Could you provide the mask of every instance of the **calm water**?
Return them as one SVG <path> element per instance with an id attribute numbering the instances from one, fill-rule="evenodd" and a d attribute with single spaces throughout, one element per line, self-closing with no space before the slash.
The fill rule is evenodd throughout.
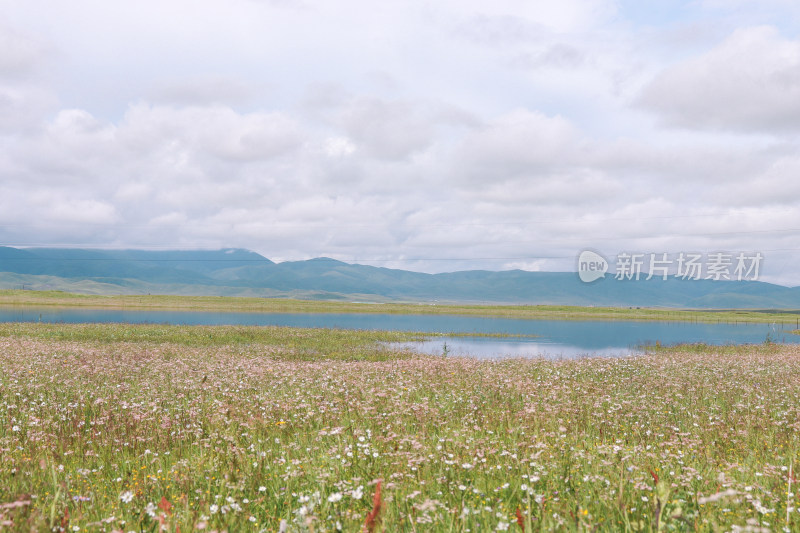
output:
<path id="1" fill-rule="evenodd" d="M 466 354 L 483 357 L 528 356 L 574 357 L 585 355 L 621 356 L 637 352 L 639 347 L 658 342 L 663 344 L 690 343 L 724 344 L 763 343 L 768 337 L 777 342 L 800 343 L 800 337 L 789 333 L 795 325 L 767 324 L 712 324 L 677 322 L 532 320 L 433 315 L 257 313 L 86 309 L 64 308 L 0 308 L 0 322 L 97 323 L 148 323 L 190 325 L 278 325 L 283 326 L 394 330 L 445 333 L 500 333 L 533 336 L 537 337 L 485 338 L 443 337 L 421 343 L 411 343 L 412 347 L 424 352 L 441 354 L 445 352 L 452 354 Z"/>

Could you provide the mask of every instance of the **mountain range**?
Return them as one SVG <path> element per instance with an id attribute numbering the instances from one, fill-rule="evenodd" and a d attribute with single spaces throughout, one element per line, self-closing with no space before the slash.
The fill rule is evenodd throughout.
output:
<path id="1" fill-rule="evenodd" d="M 492 303 L 703 308 L 800 309 L 800 287 L 788 287 L 757 281 L 726 281 L 666 279 L 616 280 L 612 276 L 590 283 L 582 283 L 575 272 L 484 271 L 480 270 L 432 274 L 346 263 L 327 258 L 276 263 L 252 251 L 237 249 L 210 251 L 162 251 L 0 247 L 0 289 L 58 290 L 92 294 L 161 294 L 278 297 L 347 301 L 390 302 Z"/>

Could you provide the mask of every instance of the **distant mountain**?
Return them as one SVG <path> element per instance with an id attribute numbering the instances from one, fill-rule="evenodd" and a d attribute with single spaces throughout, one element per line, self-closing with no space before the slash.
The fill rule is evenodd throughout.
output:
<path id="1" fill-rule="evenodd" d="M 275 265 L 271 261 L 253 252 L 235 249 L 216 251 L 157 251 L 123 250 L 59 249 L 42 248 L 22 250 L 0 246 L 0 270 L 22 274 L 45 275 L 69 278 L 98 279 L 132 279 L 158 283 L 202 283 L 212 279 L 215 274 L 225 270 L 266 264 Z"/>
<path id="2" fill-rule="evenodd" d="M 619 281 L 610 276 L 589 284 L 581 282 L 576 274 L 567 272 L 477 271 L 431 274 L 345 263 L 328 258 L 276 263 L 254 252 L 238 249 L 211 251 L 167 251 L 16 248 L 0 247 L 0 288 L 54 289 L 97 294 L 145 294 L 216 295 L 381 301 L 493 303 L 699 308 L 763 308 L 800 309 L 800 289 L 753 281 L 727 281 L 662 279 Z"/>

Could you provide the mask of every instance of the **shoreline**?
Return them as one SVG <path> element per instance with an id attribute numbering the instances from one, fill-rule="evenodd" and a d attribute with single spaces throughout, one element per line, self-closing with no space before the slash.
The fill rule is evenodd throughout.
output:
<path id="1" fill-rule="evenodd" d="M 54 291 L 40 292 L 36 291 L 0 290 L 0 307 L 74 308 L 199 311 L 273 313 L 344 313 L 426 315 L 457 315 L 545 320 L 607 320 L 664 321 L 718 323 L 765 323 L 796 324 L 800 330 L 800 311 L 774 310 L 720 309 L 720 310 L 569 306 L 540 305 L 388 303 L 365 303 L 265 298 L 154 295 L 138 296 L 106 296 L 84 295 Z"/>

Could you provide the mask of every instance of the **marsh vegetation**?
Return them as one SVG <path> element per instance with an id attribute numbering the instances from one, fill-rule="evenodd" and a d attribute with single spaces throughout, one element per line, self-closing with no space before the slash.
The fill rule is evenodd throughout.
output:
<path id="1" fill-rule="evenodd" d="M 289 531 L 379 531 L 489 531 L 493 530 L 712 531 L 742 527 L 795 530 L 800 526 L 793 477 L 797 466 L 800 411 L 800 348 L 776 344 L 730 347 L 692 346 L 660 349 L 639 357 L 569 360 L 517 359 L 497 361 L 423 355 L 381 348 L 380 342 L 403 340 L 412 334 L 276 328 L 11 324 L 0 326 L 0 458 L 0 519 L 7 530 L 132 531 L 191 530 L 276 531 L 282 526 Z"/>

